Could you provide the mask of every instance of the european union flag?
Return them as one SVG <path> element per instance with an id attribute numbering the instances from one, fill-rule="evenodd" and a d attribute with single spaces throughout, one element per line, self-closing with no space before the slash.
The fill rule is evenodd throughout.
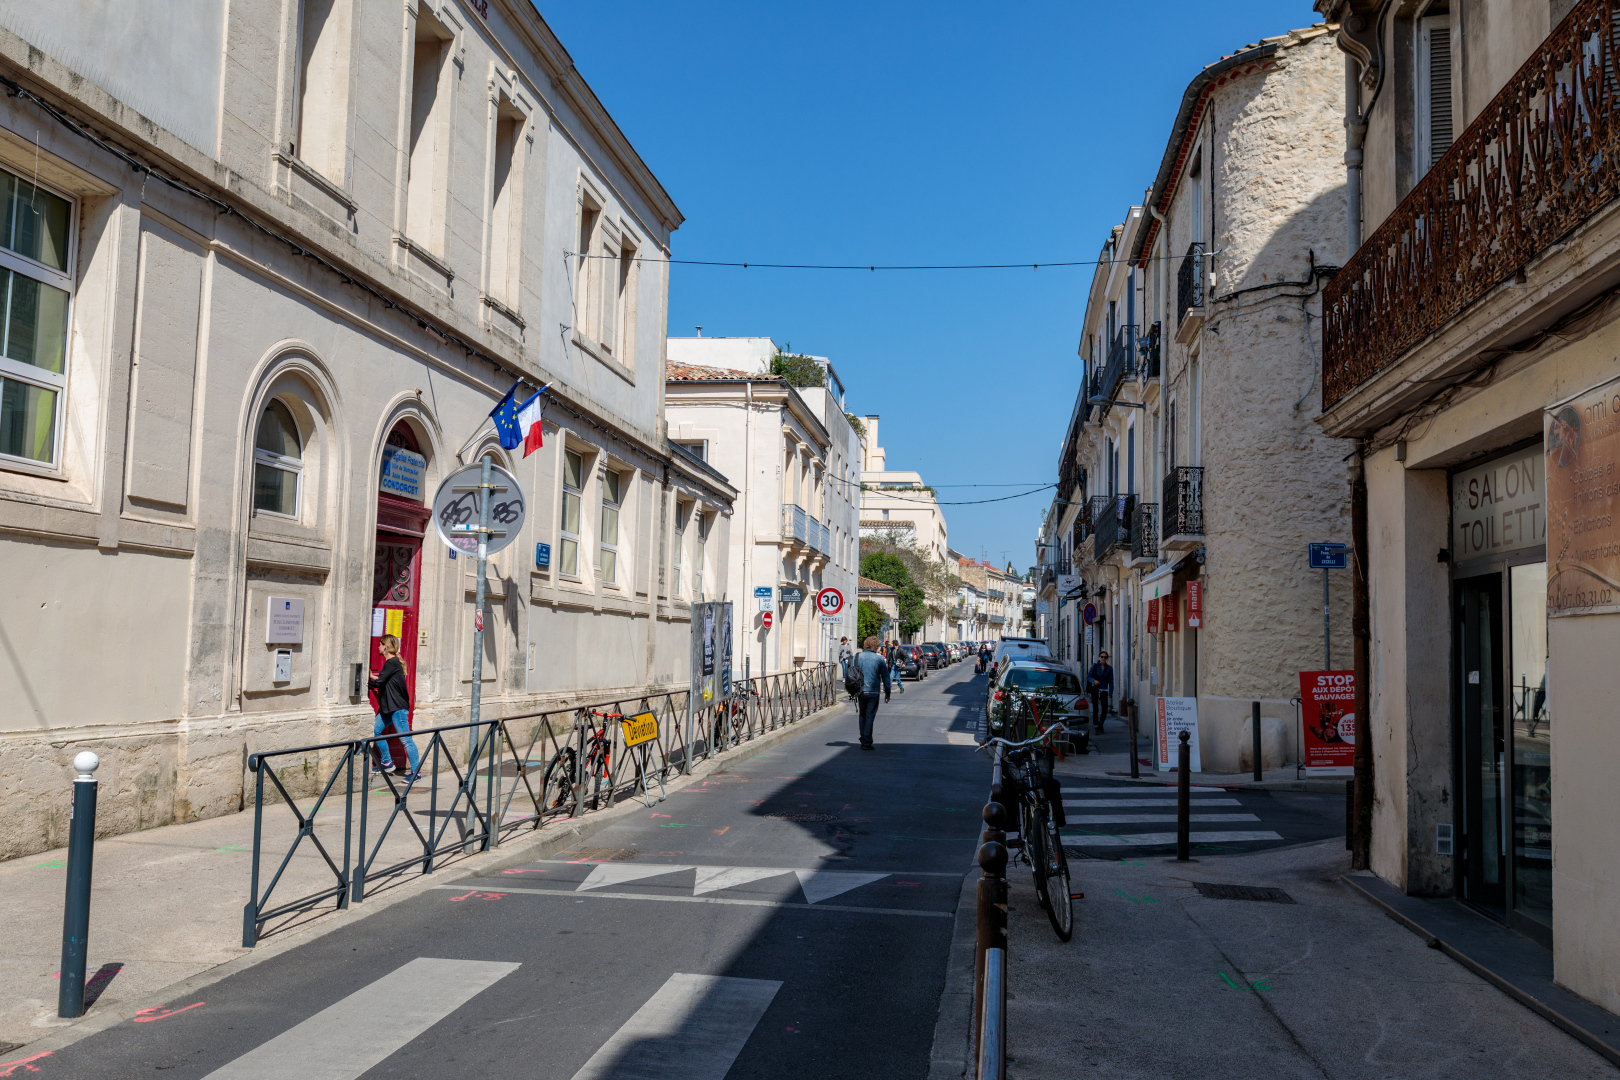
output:
<path id="1" fill-rule="evenodd" d="M 512 450 L 523 444 L 525 435 L 519 422 L 518 415 L 519 408 L 514 397 L 520 383 L 515 384 L 501 400 L 490 414 L 495 426 L 502 449 Z"/>

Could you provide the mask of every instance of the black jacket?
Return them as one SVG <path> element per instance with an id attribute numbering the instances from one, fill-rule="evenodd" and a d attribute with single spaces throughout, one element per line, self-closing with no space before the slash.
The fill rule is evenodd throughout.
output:
<path id="1" fill-rule="evenodd" d="M 405 671 L 399 658 L 395 656 L 388 659 L 376 677 L 368 681 L 369 688 L 378 692 L 379 712 L 385 717 L 390 717 L 394 712 L 410 709 L 410 701 Z"/>

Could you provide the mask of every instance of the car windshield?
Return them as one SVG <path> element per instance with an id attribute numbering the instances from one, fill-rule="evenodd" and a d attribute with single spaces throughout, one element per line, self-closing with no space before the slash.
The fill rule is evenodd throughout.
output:
<path id="1" fill-rule="evenodd" d="M 1004 685 L 1030 690 L 1047 687 L 1052 687 L 1056 693 L 1079 695 L 1080 689 L 1078 681 L 1072 673 L 1051 669 L 1024 667 L 1014 667 L 1008 673 Z"/>

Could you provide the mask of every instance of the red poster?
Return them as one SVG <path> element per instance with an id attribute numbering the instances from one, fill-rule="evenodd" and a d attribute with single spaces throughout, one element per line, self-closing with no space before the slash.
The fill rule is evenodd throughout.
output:
<path id="1" fill-rule="evenodd" d="M 1161 606 L 1161 619 L 1164 632 L 1170 633 L 1179 631 L 1179 600 L 1176 593 L 1172 592 L 1160 600 Z"/>
<path id="2" fill-rule="evenodd" d="M 1189 629 L 1201 628 L 1203 608 L 1202 603 L 1202 582 L 1197 580 L 1187 581 L 1187 615 L 1186 624 Z"/>
<path id="3" fill-rule="evenodd" d="M 1303 730 L 1303 754 L 1307 775 L 1350 775 L 1353 771 L 1355 734 L 1354 675 L 1353 670 L 1300 672 Z"/>
<path id="4" fill-rule="evenodd" d="M 1160 611 L 1160 599 L 1154 598 L 1149 600 L 1147 622 L 1147 632 L 1151 634 L 1159 633 Z"/>

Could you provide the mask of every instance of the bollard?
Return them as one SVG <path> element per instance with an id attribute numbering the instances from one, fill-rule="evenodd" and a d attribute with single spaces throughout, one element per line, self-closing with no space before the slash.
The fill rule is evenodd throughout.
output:
<path id="1" fill-rule="evenodd" d="M 1003 1080 L 1005 1074 L 1007 1025 L 1005 1016 L 1006 984 L 1006 952 L 995 948 L 989 952 L 986 962 L 985 1008 L 981 1010 L 978 1031 L 976 1080 Z"/>
<path id="2" fill-rule="evenodd" d="M 74 758 L 73 765 L 77 773 L 73 786 L 60 976 L 58 1017 L 76 1019 L 84 1014 L 86 961 L 97 792 L 98 786 L 93 774 L 99 765 L 99 757 L 85 750 Z"/>
<path id="3" fill-rule="evenodd" d="M 1130 775 L 1132 779 L 1139 779 L 1139 773 L 1138 736 L 1139 726 L 1139 708 L 1137 702 L 1133 699 L 1130 704 L 1129 718 L 1131 742 L 1130 761 Z"/>
<path id="4" fill-rule="evenodd" d="M 989 949 L 1005 949 L 1007 942 L 1006 881 L 1007 850 L 1003 842 L 1005 833 L 1000 829 L 1005 808 L 998 802 L 992 801 L 982 810 L 986 826 L 977 859 L 982 871 L 976 894 L 975 999 L 976 1007 L 982 1005 L 985 955 Z"/>
<path id="5" fill-rule="evenodd" d="M 1263 778 L 1262 771 L 1262 756 L 1261 707 L 1259 701 L 1253 701 L 1252 708 L 1253 778 L 1254 782 L 1261 782 Z"/>
<path id="6" fill-rule="evenodd" d="M 1190 857 L 1190 759 L 1191 755 L 1188 731 L 1182 730 L 1179 737 L 1179 769 L 1177 803 L 1177 861 L 1188 861 Z"/>

